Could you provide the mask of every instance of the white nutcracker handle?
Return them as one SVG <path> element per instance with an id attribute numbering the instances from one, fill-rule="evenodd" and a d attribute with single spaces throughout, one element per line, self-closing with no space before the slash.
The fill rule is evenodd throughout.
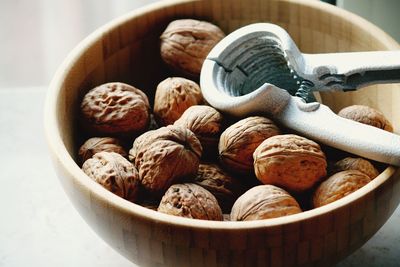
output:
<path id="1" fill-rule="evenodd" d="M 374 127 L 343 118 L 337 115 L 328 107 L 317 102 L 305 103 L 301 98 L 292 96 L 287 91 L 270 84 L 266 83 L 248 94 L 241 96 L 233 96 L 223 90 L 222 84 L 215 83 L 214 79 L 209 79 L 203 76 L 201 80 L 201 88 L 207 88 L 207 90 L 203 90 L 203 95 L 209 104 L 222 111 L 238 117 L 263 113 L 287 127 L 295 131 L 304 136 L 316 141 L 369 159 L 397 166 L 400 166 L 400 136 Z M 208 61 L 209 67 L 213 67 L 214 63 Z"/>

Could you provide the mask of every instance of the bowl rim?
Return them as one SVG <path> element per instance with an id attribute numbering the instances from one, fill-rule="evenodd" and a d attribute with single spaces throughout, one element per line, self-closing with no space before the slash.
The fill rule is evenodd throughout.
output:
<path id="1" fill-rule="evenodd" d="M 74 182 L 74 186 L 80 186 L 89 192 L 91 197 L 108 204 L 109 208 L 114 208 L 131 217 L 151 221 L 157 224 L 162 224 L 209 230 L 244 230 L 283 226 L 288 224 L 297 223 L 328 214 L 364 197 L 386 182 L 396 172 L 397 168 L 389 166 L 378 176 L 369 183 L 355 192 L 327 205 L 309 210 L 296 214 L 272 219 L 248 221 L 213 221 L 185 218 L 161 213 L 128 201 L 110 192 L 88 177 L 73 159 L 67 150 L 61 137 L 57 108 L 57 104 L 62 90 L 63 82 L 76 62 L 92 44 L 101 38 L 104 33 L 112 30 L 127 21 L 172 5 L 198 1 L 196 0 L 164 0 L 134 10 L 126 14 L 113 19 L 90 34 L 73 49 L 58 68 L 47 91 L 44 110 L 44 129 L 49 150 L 54 164 L 58 164 Z M 374 35 L 378 35 L 385 39 L 389 49 L 400 49 L 398 43 L 391 37 L 375 25 L 356 15 L 347 11 L 320 1 L 292 0 L 282 0 L 286 2 L 308 6 L 314 9 L 318 9 L 351 22 L 358 26 L 368 27 L 370 32 Z"/>

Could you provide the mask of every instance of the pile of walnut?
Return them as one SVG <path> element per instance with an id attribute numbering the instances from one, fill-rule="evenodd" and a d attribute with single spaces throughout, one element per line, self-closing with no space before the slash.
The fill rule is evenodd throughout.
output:
<path id="1" fill-rule="evenodd" d="M 275 124 L 272 118 L 254 116 L 233 120 L 205 103 L 199 86 L 194 80 L 198 79 L 203 61 L 213 46 L 226 35 L 217 27 L 209 23 L 195 20 L 177 20 L 170 23 L 161 37 L 161 57 L 168 66 L 183 77 L 171 77 L 159 82 L 152 107 L 145 93 L 131 85 L 115 82 L 104 84 L 90 90 L 83 98 L 81 104 L 81 124 L 84 131 L 91 136 L 80 148 L 78 156 L 83 170 L 87 175 L 106 189 L 127 200 L 164 213 L 195 219 L 243 221 L 273 218 L 298 213 L 308 209 L 322 206 L 348 195 L 375 178 L 380 173 L 370 161 L 347 154 L 340 159 L 332 157 L 315 142 L 304 137 L 293 134 Z M 355 105 L 339 111 L 340 116 L 391 131 L 392 127 L 382 113 L 365 106 Z"/>

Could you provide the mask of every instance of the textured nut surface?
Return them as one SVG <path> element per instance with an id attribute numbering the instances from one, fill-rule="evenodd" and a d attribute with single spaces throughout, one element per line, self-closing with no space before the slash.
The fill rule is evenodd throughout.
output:
<path id="1" fill-rule="evenodd" d="M 171 184 L 179 182 L 181 179 L 195 176 L 197 172 L 202 151 L 201 144 L 194 134 L 186 128 L 171 125 L 147 132 L 136 139 L 130 152 L 130 159 L 134 161 L 134 164 L 138 170 L 141 183 L 147 190 L 156 194 L 164 193 Z"/>
<path id="2" fill-rule="evenodd" d="M 273 121 L 267 118 L 258 116 L 253 116 L 240 120 L 229 127 L 221 134 L 219 144 L 219 156 L 221 164 L 227 169 L 231 169 L 240 173 L 253 173 L 253 153 L 255 150 L 264 140 L 280 133 L 280 131 Z"/>
<path id="3" fill-rule="evenodd" d="M 78 154 L 81 163 L 83 163 L 97 153 L 102 152 L 114 152 L 119 154 L 124 157 L 126 157 L 127 153 L 123 147 L 118 139 L 110 137 L 92 137 L 85 141 L 85 142 L 80 148 Z"/>
<path id="4" fill-rule="evenodd" d="M 213 108 L 209 106 L 201 105 L 196 105 L 188 108 L 177 121 L 175 121 L 174 125 L 184 127 L 192 131 L 196 135 L 200 142 L 203 148 L 203 155 L 206 154 L 210 156 L 217 156 L 219 138 L 222 130 L 222 124 L 223 118 L 220 112 Z"/>
<path id="5" fill-rule="evenodd" d="M 311 140 L 294 134 L 287 134 L 283 135 L 277 135 L 267 139 L 257 147 L 254 153 L 254 165 L 256 176 L 262 183 L 275 185 L 293 192 L 301 192 L 309 189 L 324 176 L 326 175 L 326 170 L 327 164 L 325 155 L 318 144 Z"/>
<path id="6" fill-rule="evenodd" d="M 387 120 L 383 113 L 373 108 L 367 106 L 361 105 L 353 105 L 344 108 L 338 112 L 338 115 L 345 118 L 369 125 L 391 132 L 393 132 L 393 127 L 391 123 Z"/>
<path id="7" fill-rule="evenodd" d="M 346 170 L 357 170 L 365 174 L 371 178 L 372 179 L 373 179 L 379 175 L 379 172 L 370 161 L 367 160 L 362 158 L 357 158 L 347 157 L 343 159 L 336 162 L 334 166 L 334 172 L 338 172 Z"/>
<path id="8" fill-rule="evenodd" d="M 298 213 L 303 212 L 295 199 L 286 191 L 278 187 L 271 185 L 258 185 L 260 186 L 253 187 L 237 199 L 232 208 L 230 219 L 233 221 L 242 221 L 257 220 L 275 218 Z"/>
<path id="9" fill-rule="evenodd" d="M 365 174 L 357 170 L 345 170 L 337 173 L 331 176 L 326 180 L 322 183 L 319 186 L 316 190 L 313 195 L 313 203 L 314 207 L 319 207 L 325 205 L 342 198 L 362 187 L 372 180 Z"/>
<path id="10" fill-rule="evenodd" d="M 137 137 L 134 141 L 132 147 L 129 151 L 129 159 L 135 164 L 140 164 L 141 158 L 145 149 L 156 141 L 169 140 L 174 140 L 180 144 L 184 138 L 188 138 L 189 144 L 192 148 L 194 153 L 197 155 L 201 155 L 202 151 L 202 147 L 199 141 L 191 131 L 185 128 L 179 126 L 173 125 L 167 125 L 169 126 L 159 128 L 154 130 L 148 131 Z M 138 160 L 136 163 L 136 159 L 139 152 L 140 152 Z M 194 139 L 192 139 L 194 135 Z"/>
<path id="11" fill-rule="evenodd" d="M 194 105 L 202 104 L 204 100 L 199 85 L 192 81 L 184 78 L 176 77 L 172 77 L 164 80 L 158 84 L 155 95 L 154 106 L 154 115 L 159 124 L 163 126 L 172 124 L 181 117 L 185 110 Z"/>
<path id="12" fill-rule="evenodd" d="M 89 130 L 97 134 L 108 135 L 134 135 L 143 131 L 147 128 L 149 121 L 149 103 L 146 95 L 140 90 L 132 86 L 122 83 L 114 82 L 104 84 L 94 88 L 85 95 L 81 103 L 81 111 L 83 119 L 83 126 Z"/>
<path id="13" fill-rule="evenodd" d="M 198 170 L 197 175 L 194 180 L 194 183 L 206 189 L 213 194 L 216 198 L 223 212 L 230 212 L 232 206 L 235 201 L 244 190 L 240 183 L 234 178 L 221 169 L 218 165 L 214 164 L 200 164 Z"/>
<path id="14" fill-rule="evenodd" d="M 176 184 L 171 186 L 166 192 L 162 198 L 157 211 L 167 214 L 190 218 L 208 220 L 216 220 L 220 221 L 223 220 L 222 212 L 215 197 L 204 188 L 192 183 L 187 183 L 183 184 Z"/>
<path id="15" fill-rule="evenodd" d="M 136 201 L 138 190 L 138 184 L 139 178 L 138 173 L 134 166 L 126 159 L 119 154 L 112 152 L 100 152 L 84 162 L 82 169 L 88 176 L 108 190 L 121 197 L 133 202 Z"/>
<path id="16" fill-rule="evenodd" d="M 139 152 L 142 147 L 147 146 L 152 143 L 155 139 L 160 138 L 160 139 L 168 137 L 169 131 L 165 130 L 160 130 L 164 128 L 163 127 L 155 130 L 151 130 L 144 133 L 137 137 L 134 141 L 132 147 L 129 151 L 129 155 L 128 156 L 129 160 L 135 164 L 136 164 L 137 153 Z"/>
<path id="17" fill-rule="evenodd" d="M 164 31 L 161 36 L 161 45 L 160 50 L 162 59 L 167 65 L 180 74 L 186 77 L 198 77 L 200 73 L 203 62 L 211 50 L 225 35 L 220 28 L 215 25 L 208 22 L 190 19 L 179 19 L 171 22 Z"/>

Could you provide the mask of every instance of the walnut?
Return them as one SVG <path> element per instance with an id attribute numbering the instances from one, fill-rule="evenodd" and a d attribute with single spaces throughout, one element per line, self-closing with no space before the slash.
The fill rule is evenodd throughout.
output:
<path id="1" fill-rule="evenodd" d="M 158 130 L 163 128 L 164 127 L 157 129 L 148 131 L 137 137 L 134 141 L 132 147 L 129 151 L 129 153 L 128 157 L 131 162 L 135 164 L 135 162 L 137 155 L 136 155 L 141 148 L 150 144 L 156 139 L 160 137 L 164 137 L 164 138 L 168 137 L 169 132 L 160 130 Z"/>
<path id="2" fill-rule="evenodd" d="M 135 161 L 138 152 L 141 151 L 156 141 L 165 140 L 175 140 L 180 141 L 178 140 L 182 138 L 182 134 L 186 134 L 186 128 L 178 126 L 172 125 L 167 125 L 169 126 L 159 128 L 154 130 L 147 131 L 135 139 L 132 147 L 129 152 L 129 160 L 136 164 L 140 163 Z M 189 130 L 191 138 L 193 133 Z M 196 145 L 196 153 L 198 153 L 198 148 Z M 200 154 L 202 153 L 202 149 L 200 146 Z M 197 137 L 194 141 L 198 141 Z M 142 156 L 144 155 L 139 155 Z"/>
<path id="3" fill-rule="evenodd" d="M 137 199 L 139 177 L 136 169 L 130 162 L 119 154 L 112 152 L 100 152 L 84 162 L 82 169 L 88 176 L 108 190 L 121 197 L 133 202 Z"/>
<path id="4" fill-rule="evenodd" d="M 322 183 L 319 186 L 314 193 L 312 199 L 314 207 L 319 207 L 328 204 L 346 196 L 362 187 L 372 180 L 365 174 L 357 170 L 345 170 L 337 173 L 331 176 L 326 180 Z"/>
<path id="5" fill-rule="evenodd" d="M 254 153 L 254 165 L 256 176 L 262 183 L 275 185 L 292 192 L 300 192 L 308 190 L 316 184 L 322 177 L 326 175 L 326 170 L 327 164 L 325 155 L 318 144 L 313 141 L 303 137 L 292 134 L 287 134 L 283 135 L 278 135 L 268 138 L 258 146 Z"/>
<path id="6" fill-rule="evenodd" d="M 230 212 L 232 206 L 235 201 L 244 190 L 240 183 L 234 178 L 222 170 L 218 165 L 214 164 L 200 164 L 198 170 L 197 175 L 193 182 L 198 185 L 206 189 L 213 194 L 216 198 L 223 212 Z"/>
<path id="7" fill-rule="evenodd" d="M 232 208 L 230 219 L 233 221 L 242 221 L 257 220 L 275 218 L 298 213 L 303 212 L 295 199 L 286 191 L 278 187 L 271 185 L 260 185 L 250 189 L 237 199 Z"/>
<path id="8" fill-rule="evenodd" d="M 377 110 L 367 106 L 361 105 L 354 105 L 343 108 L 339 111 L 338 115 L 342 117 L 375 127 L 391 132 L 393 132 L 393 127 L 391 123 L 387 120 L 383 113 Z"/>
<path id="9" fill-rule="evenodd" d="M 371 178 L 372 179 L 373 179 L 379 175 L 379 172 L 370 161 L 367 160 L 362 158 L 357 158 L 347 157 L 341 160 L 340 160 L 334 164 L 334 168 L 335 172 L 338 172 L 346 170 L 357 170 L 365 174 Z"/>
<path id="10" fill-rule="evenodd" d="M 229 170 L 243 174 L 253 173 L 254 169 L 253 164 L 253 153 L 255 150 L 264 140 L 280 133 L 280 131 L 273 121 L 267 118 L 258 116 L 253 116 L 241 120 L 230 126 L 221 134 L 219 142 L 219 158 L 222 166 Z"/>
<path id="11" fill-rule="evenodd" d="M 223 118 L 221 114 L 215 109 L 209 106 L 201 105 L 196 105 L 188 108 L 177 121 L 175 121 L 174 125 L 185 127 L 193 132 L 199 140 L 203 148 L 203 156 L 207 158 L 214 158 L 218 153 L 218 145 L 219 139 L 222 129 L 222 124 Z"/>
<path id="12" fill-rule="evenodd" d="M 81 105 L 81 110 L 83 123 L 83 127 L 89 131 L 98 135 L 128 136 L 133 135 L 137 135 L 146 129 L 149 123 L 149 104 L 147 96 L 140 90 L 127 84 L 114 82 L 112 83 L 106 83 L 92 89 L 84 96 Z"/>
<path id="13" fill-rule="evenodd" d="M 169 126 L 160 128 L 156 130 L 150 131 L 140 136 L 134 141 L 132 149 L 129 152 L 131 159 L 138 170 L 141 183 L 143 187 L 153 194 L 161 194 L 165 192 L 171 184 L 180 182 L 184 178 L 194 177 L 197 172 L 202 151 L 201 144 L 194 134 L 186 128 L 171 125 Z"/>
<path id="14" fill-rule="evenodd" d="M 192 81 L 184 78 L 176 77 L 168 78 L 159 83 L 156 90 L 154 104 L 154 114 L 158 123 L 162 126 L 173 124 L 176 120 L 180 118 L 184 111 L 191 106 L 201 104 L 204 102 L 199 85 Z"/>
<path id="15" fill-rule="evenodd" d="M 161 39 L 160 53 L 163 60 L 170 68 L 179 74 L 191 78 L 197 78 L 199 77 L 202 65 L 205 59 L 211 50 L 225 35 L 219 27 L 208 22 L 189 19 L 179 19 L 171 22 L 167 27 L 160 37 Z"/>
<path id="16" fill-rule="evenodd" d="M 92 157 L 95 154 L 99 152 L 105 151 L 106 152 L 114 152 L 119 154 L 123 156 L 123 157 L 127 157 L 127 153 L 123 147 L 118 139 L 110 137 L 92 137 L 85 141 L 85 142 L 80 148 L 78 154 L 81 163 L 83 163 L 88 159 Z"/>
<path id="17" fill-rule="evenodd" d="M 177 184 L 171 186 L 166 192 L 162 198 L 157 211 L 172 215 L 196 219 L 223 221 L 223 217 L 222 212 L 215 197 L 205 189 L 195 184 L 189 183 Z"/>

